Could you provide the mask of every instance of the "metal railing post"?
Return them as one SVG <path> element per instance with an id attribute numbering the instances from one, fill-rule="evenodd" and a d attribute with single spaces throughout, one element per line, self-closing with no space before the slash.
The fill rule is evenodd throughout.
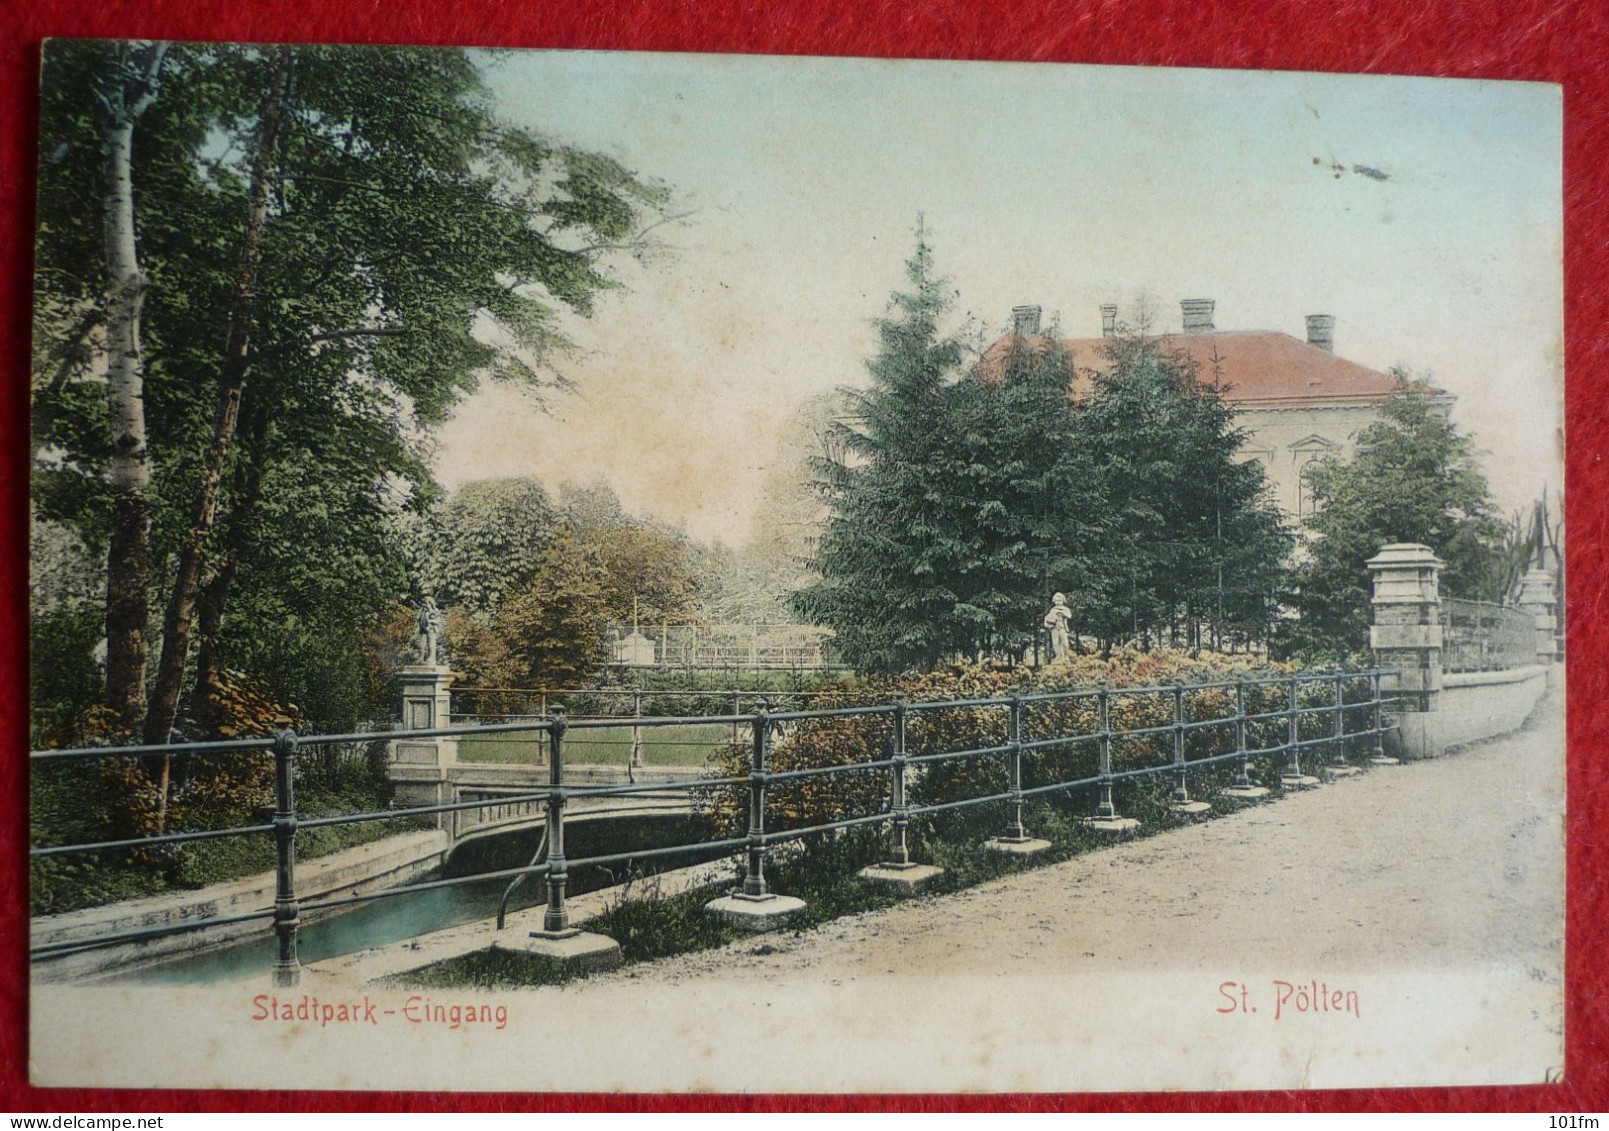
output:
<path id="1" fill-rule="evenodd" d="M 1095 815 L 1084 820 L 1088 827 L 1107 832 L 1127 831 L 1140 825 L 1138 820 L 1119 816 L 1116 810 L 1113 795 L 1113 774 L 1111 708 L 1111 692 L 1104 688 L 1097 695 L 1099 719 L 1097 773 L 1099 779 L 1098 796 Z"/>
<path id="2" fill-rule="evenodd" d="M 1177 687 L 1172 690 L 1173 710 L 1173 760 L 1176 776 L 1176 784 L 1170 799 L 1176 803 L 1187 803 L 1189 799 L 1185 762 L 1185 745 L 1183 694 L 1183 689 Z"/>
<path id="3" fill-rule="evenodd" d="M 1022 767 L 1023 717 L 1023 703 L 1020 697 L 1013 695 L 1010 702 L 1009 741 L 1011 746 L 1010 763 L 1010 786 L 1009 815 L 1005 837 L 1006 841 L 1021 842 L 1029 838 L 1023 822 Z"/>
<path id="4" fill-rule="evenodd" d="M 1397 765 L 1399 760 L 1386 754 L 1383 742 L 1385 727 L 1383 717 L 1383 697 L 1382 672 L 1377 668 L 1371 672 L 1372 696 L 1372 745 L 1370 761 L 1375 765 Z"/>
<path id="5" fill-rule="evenodd" d="M 1235 688 L 1236 712 L 1236 743 L 1237 751 L 1240 755 L 1238 779 L 1235 784 L 1240 788 L 1255 788 L 1249 774 L 1249 760 L 1245 685 L 1243 680 L 1237 680 Z"/>
<path id="6" fill-rule="evenodd" d="M 911 864 L 908 841 L 909 809 L 907 801 L 906 756 L 906 731 L 907 709 L 905 701 L 896 703 L 893 717 L 891 783 L 891 811 L 893 815 L 889 864 L 903 868 Z"/>
<path id="7" fill-rule="evenodd" d="M 547 877 L 548 900 L 543 919 L 543 935 L 551 938 L 580 934 L 579 930 L 570 926 L 566 897 L 568 878 L 564 839 L 564 738 L 568 724 L 563 715 L 553 715 L 550 721 L 549 797 L 547 803 Z"/>
<path id="8" fill-rule="evenodd" d="M 299 908 L 295 888 L 295 841 L 297 825 L 294 784 L 295 762 L 298 740 L 294 732 L 287 728 L 276 732 L 272 748 L 275 764 L 275 786 L 276 802 L 273 820 L 276 849 L 276 889 L 273 913 L 273 926 L 278 942 L 278 954 L 273 967 L 272 980 L 276 987 L 293 987 L 300 983 L 300 968 L 297 955 L 299 920 Z"/>
<path id="9" fill-rule="evenodd" d="M 1112 820 L 1117 818 L 1113 794 L 1112 765 L 1112 738 L 1110 712 L 1110 693 L 1103 689 L 1098 695 L 1099 732 L 1097 773 L 1100 777 L 1099 795 L 1096 812 L 1097 819 Z"/>
<path id="10" fill-rule="evenodd" d="M 1186 758 L 1186 734 L 1184 704 L 1184 689 L 1176 686 L 1172 689 L 1173 703 L 1173 725 L 1174 765 L 1176 776 L 1176 785 L 1170 796 L 1169 808 L 1176 813 L 1198 813 L 1212 808 L 1208 802 L 1192 800 L 1188 789 L 1188 764 Z"/>
<path id="11" fill-rule="evenodd" d="M 1025 704 L 1019 695 L 1012 695 L 1009 701 L 1009 768 L 1008 819 L 1005 835 L 984 841 L 985 849 L 1023 857 L 1035 855 L 1053 847 L 1049 841 L 1032 837 L 1026 829 L 1023 818 L 1024 801 L 1023 792 L 1023 749 L 1025 730 Z"/>
<path id="12" fill-rule="evenodd" d="M 1291 788 L 1317 784 L 1318 779 L 1304 774 L 1301 767 L 1299 743 L 1300 739 L 1299 716 L 1300 705 L 1299 694 L 1299 680 L 1293 675 L 1289 679 L 1287 718 L 1288 725 L 1287 730 L 1288 758 L 1287 769 L 1281 779 L 1282 785 Z"/>
<path id="13" fill-rule="evenodd" d="M 1348 762 L 1346 754 L 1346 731 L 1345 682 L 1348 677 L 1346 673 L 1336 673 L 1335 680 L 1333 707 L 1332 750 L 1329 771 L 1332 776 L 1351 776 L 1359 771 Z"/>
<path id="14" fill-rule="evenodd" d="M 752 742 L 748 780 L 749 808 L 747 861 L 741 887 L 706 904 L 705 909 L 731 924 L 748 930 L 765 931 L 773 930 L 806 907 L 802 899 L 770 892 L 764 873 L 767 856 L 765 816 L 770 759 L 770 702 L 763 697 L 751 718 Z"/>
<path id="15" fill-rule="evenodd" d="M 768 742 L 770 723 L 768 714 L 763 708 L 752 715 L 752 743 L 749 779 L 749 818 L 747 860 L 747 869 L 742 886 L 742 893 L 752 899 L 767 895 L 767 886 L 764 876 L 764 867 L 766 852 L 764 838 L 765 778 L 768 767 Z"/>
<path id="16" fill-rule="evenodd" d="M 1239 761 L 1238 774 L 1233 784 L 1225 788 L 1224 793 L 1234 797 L 1250 799 L 1265 796 L 1269 791 L 1253 782 L 1249 772 L 1250 755 L 1249 749 L 1246 687 L 1243 678 L 1238 678 L 1235 687 L 1235 740 Z"/>
<path id="17" fill-rule="evenodd" d="M 635 768 L 640 768 L 644 765 L 643 754 L 643 732 L 640 723 L 634 723 L 631 730 L 631 744 L 630 765 Z M 642 717 L 642 696 L 640 692 L 633 692 L 633 718 L 639 721 Z"/>

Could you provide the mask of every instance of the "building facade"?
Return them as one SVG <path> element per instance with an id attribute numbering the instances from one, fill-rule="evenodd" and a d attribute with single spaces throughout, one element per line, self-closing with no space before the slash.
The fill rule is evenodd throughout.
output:
<path id="1" fill-rule="evenodd" d="M 1315 461 L 1351 458 L 1363 430 L 1379 419 L 1379 406 L 1399 387 L 1396 377 L 1338 356 L 1334 347 L 1335 318 L 1322 314 L 1307 316 L 1305 340 L 1277 331 L 1219 331 L 1214 324 L 1214 300 L 1188 299 L 1181 302 L 1181 331 L 1159 336 L 1165 349 L 1185 354 L 1195 363 L 1198 382 L 1218 385 L 1225 400 L 1237 409 L 1236 424 L 1247 432 L 1241 457 L 1261 462 L 1275 502 L 1295 521 L 1315 509 L 1303 474 Z M 1094 377 L 1110 365 L 1105 348 L 1118 333 L 1117 306 L 1101 306 L 1103 337 L 1061 339 L 1075 372 L 1070 379 L 1071 395 L 1078 400 L 1092 391 Z M 986 380 L 998 374 L 1008 352 L 1014 348 L 1046 348 L 1051 340 L 1041 333 L 1041 308 L 1037 306 L 1014 307 L 1012 331 L 990 346 L 979 363 L 979 376 Z M 1455 397 L 1442 389 L 1429 391 L 1440 412 L 1450 412 Z"/>

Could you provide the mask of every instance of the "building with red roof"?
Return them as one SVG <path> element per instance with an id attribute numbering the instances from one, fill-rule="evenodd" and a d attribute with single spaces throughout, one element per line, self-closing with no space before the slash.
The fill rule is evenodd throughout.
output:
<path id="1" fill-rule="evenodd" d="M 1360 432 L 1379 419 L 1378 406 L 1398 388 L 1397 377 L 1338 356 L 1334 351 L 1334 317 L 1321 314 L 1307 316 L 1305 341 L 1278 331 L 1218 331 L 1213 322 L 1215 302 L 1210 299 L 1183 300 L 1181 331 L 1160 336 L 1164 348 L 1188 356 L 1195 364 L 1197 381 L 1218 386 L 1224 399 L 1237 408 L 1236 424 L 1247 431 L 1242 457 L 1261 461 L 1277 504 L 1294 518 L 1314 509 L 1302 473 L 1311 463 L 1328 458 L 1350 458 Z M 1118 334 L 1116 305 L 1102 306 L 1103 337 L 1059 340 L 1071 363 L 1070 394 L 1076 402 L 1091 394 L 1096 375 L 1109 369 L 1107 347 Z M 1052 340 L 1040 333 L 1041 307 L 1020 306 L 1013 309 L 1013 330 L 986 349 L 975 371 L 980 380 L 998 380 L 1007 354 L 1014 348 L 1049 351 Z M 1430 390 L 1441 411 L 1449 411 L 1455 398 L 1443 389 Z"/>

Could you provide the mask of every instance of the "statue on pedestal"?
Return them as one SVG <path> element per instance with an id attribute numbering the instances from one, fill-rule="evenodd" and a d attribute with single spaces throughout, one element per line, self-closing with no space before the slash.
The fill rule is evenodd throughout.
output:
<path id="1" fill-rule="evenodd" d="M 1058 592 L 1053 595 L 1051 608 L 1044 617 L 1042 623 L 1049 636 L 1048 660 L 1054 661 L 1063 659 L 1071 655 L 1070 636 L 1070 628 L 1073 617 L 1073 613 L 1064 594 Z"/>
<path id="2" fill-rule="evenodd" d="M 446 663 L 444 620 L 442 614 L 430 595 L 425 595 L 418 611 L 416 635 L 413 642 L 413 648 L 417 663 L 427 666 L 440 666 Z"/>

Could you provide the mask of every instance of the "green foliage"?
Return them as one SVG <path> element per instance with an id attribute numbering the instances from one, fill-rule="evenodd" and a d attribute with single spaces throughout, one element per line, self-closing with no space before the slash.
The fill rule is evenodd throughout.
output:
<path id="1" fill-rule="evenodd" d="M 1293 540 L 1265 496 L 1261 464 L 1236 459 L 1243 435 L 1215 384 L 1204 383 L 1188 357 L 1169 352 L 1153 339 L 1118 338 L 1108 348 L 1110 368 L 1095 377 L 1095 391 L 1079 412 L 1077 441 L 1093 508 L 1088 538 L 1080 549 L 1079 576 L 1069 579 L 1069 593 L 1078 596 L 1080 627 L 1095 634 L 1106 648 L 1119 641 L 1189 647 L 1222 646 L 1229 635 L 1263 637 L 1277 610 Z"/>
<path id="2" fill-rule="evenodd" d="M 341 729 L 378 710 L 364 640 L 407 596 L 416 518 L 439 493 L 428 471 L 429 432 L 483 379 L 517 382 L 542 397 L 566 385 L 555 367 L 572 345 L 560 326 L 567 314 L 592 315 L 597 294 L 613 288 L 612 257 L 644 249 L 640 233 L 662 214 L 667 192 L 611 159 L 556 143 L 498 120 L 475 62 L 463 51 L 313 47 L 294 48 L 257 275 L 239 431 L 226 459 L 209 559 L 224 615 L 217 641 L 225 665 L 266 681 L 276 697 L 303 704 L 318 724 Z M 203 448 L 213 428 L 229 304 L 239 271 L 254 139 L 276 53 L 252 45 L 174 44 L 166 55 L 159 95 L 135 129 L 134 172 L 138 253 L 150 276 L 144 304 L 145 410 L 152 461 L 152 593 L 167 593 L 173 555 L 191 524 Z M 58 40 L 44 61 L 38 260 L 35 407 L 37 449 L 51 454 L 34 479 L 41 516 L 66 522 L 103 555 L 109 514 L 104 472 L 110 448 L 105 394 L 92 365 L 103 285 L 101 157 L 94 116 L 96 86 L 112 58 L 105 43 Z M 496 599 L 471 551 L 499 553 L 471 537 L 447 573 L 453 598 L 487 609 Z M 526 530 L 526 566 L 532 572 L 542 539 Z"/>
<path id="3" fill-rule="evenodd" d="M 1118 650 L 1109 659 L 1087 656 L 1039 670 L 982 665 L 959 665 L 917 674 L 856 680 L 811 703 L 812 708 L 993 699 L 1051 691 L 1112 688 L 1111 720 L 1114 731 L 1170 725 L 1174 708 L 1167 694 L 1123 695 L 1123 689 L 1208 683 L 1265 672 L 1253 656 Z M 772 735 L 771 764 L 773 771 L 813 770 L 888 759 L 893 751 L 893 718 L 886 714 L 814 718 L 786 724 Z M 775 782 L 767 788 L 768 828 L 802 828 L 876 813 L 887 806 L 890 788 L 888 768 L 843 771 Z M 911 757 L 1002 746 L 1009 741 L 1009 709 L 997 706 L 909 711 L 905 752 Z M 907 779 L 914 804 L 936 804 L 1003 793 L 1009 782 L 1004 757 L 944 760 L 912 766 Z M 1024 741 L 1093 733 L 1100 729 L 1094 697 L 1026 704 L 1023 716 Z M 1025 787 L 1088 778 L 1094 771 L 1094 743 L 1047 747 L 1024 756 Z M 1171 738 L 1154 735 L 1121 739 L 1114 744 L 1114 767 L 1120 771 L 1164 764 L 1172 758 Z M 710 791 L 705 804 L 731 835 L 746 826 L 747 789 L 730 787 Z M 1220 688 L 1189 692 L 1185 704 L 1188 719 L 1222 718 L 1233 713 L 1232 691 Z M 747 734 L 730 746 L 720 763 L 723 776 L 744 777 L 750 764 L 752 738 Z M 1223 752 L 1233 735 L 1228 727 L 1216 734 L 1204 731 L 1186 755 L 1191 758 Z M 1254 692 L 1248 709 L 1274 709 L 1273 691 Z"/>
<path id="4" fill-rule="evenodd" d="M 930 248 L 919 231 L 917 246 L 906 266 L 911 290 L 893 294 L 890 314 L 878 322 L 880 351 L 868 364 L 872 387 L 855 395 L 852 411 L 856 421 L 838 430 L 845 457 L 821 460 L 817 468 L 832 506 L 832 517 L 816 551 L 822 580 L 796 593 L 791 607 L 804 618 L 834 628 L 837 648 L 852 666 L 873 672 L 931 664 L 956 647 L 959 597 L 953 586 L 954 564 L 961 550 L 944 520 L 951 477 L 945 406 L 947 384 L 961 361 L 959 342 L 939 332 L 939 321 L 947 307 L 947 283 L 933 273 Z"/>
<path id="5" fill-rule="evenodd" d="M 1356 454 L 1349 462 L 1325 461 L 1307 472 L 1318 509 L 1305 523 L 1313 535 L 1308 558 L 1297 572 L 1295 604 L 1301 619 L 1286 624 L 1281 645 L 1288 651 L 1313 657 L 1367 649 L 1371 584 L 1365 564 L 1386 544 L 1411 541 L 1427 545 L 1448 564 L 1441 576 L 1442 592 L 1449 597 L 1501 601 L 1506 583 L 1500 544 L 1505 531 L 1493 512 L 1487 483 L 1476 464 L 1471 444 L 1419 385 L 1399 373 L 1404 384 L 1381 408 L 1382 419 L 1361 433 Z"/>
<path id="6" fill-rule="evenodd" d="M 423 571 L 427 585 L 441 605 L 461 607 L 473 614 L 488 614 L 510 593 L 527 587 L 538 570 L 541 554 L 553 538 L 560 517 L 544 487 L 532 477 L 473 481 L 462 486 L 448 498 L 428 530 L 421 532 L 428 545 Z"/>
<path id="7" fill-rule="evenodd" d="M 1072 597 L 1080 631 L 1096 636 L 1105 652 L 1122 642 L 1192 648 L 1228 646 L 1265 636 L 1278 607 L 1293 540 L 1265 495 L 1261 465 L 1236 458 L 1243 436 L 1216 386 L 1199 381 L 1192 362 L 1147 339 L 1115 339 L 1109 346 L 1110 365 L 1081 405 L 1071 401 L 1071 360 L 1051 338 L 1011 338 L 1005 351 L 959 380 L 956 342 L 938 335 L 946 287 L 932 277 L 928 247 L 921 240 L 907 270 L 914 290 L 895 296 L 893 314 L 881 323 L 882 349 L 870 365 L 872 387 L 857 395 L 839 459 L 818 461 L 832 513 L 816 553 L 821 580 L 796 592 L 791 606 L 798 615 L 833 628 L 843 658 L 863 671 L 886 672 L 925 667 L 956 657 L 1021 657 L 1031 650 L 1053 591 Z"/>
<path id="8" fill-rule="evenodd" d="M 509 655 L 506 687 L 574 687 L 585 681 L 601 664 L 606 611 L 601 572 L 586 559 L 569 524 L 562 525 L 542 554 L 534 578 L 525 589 L 512 595 L 495 611 L 490 629 Z M 494 673 L 468 670 L 467 676 L 472 684 Z"/>

